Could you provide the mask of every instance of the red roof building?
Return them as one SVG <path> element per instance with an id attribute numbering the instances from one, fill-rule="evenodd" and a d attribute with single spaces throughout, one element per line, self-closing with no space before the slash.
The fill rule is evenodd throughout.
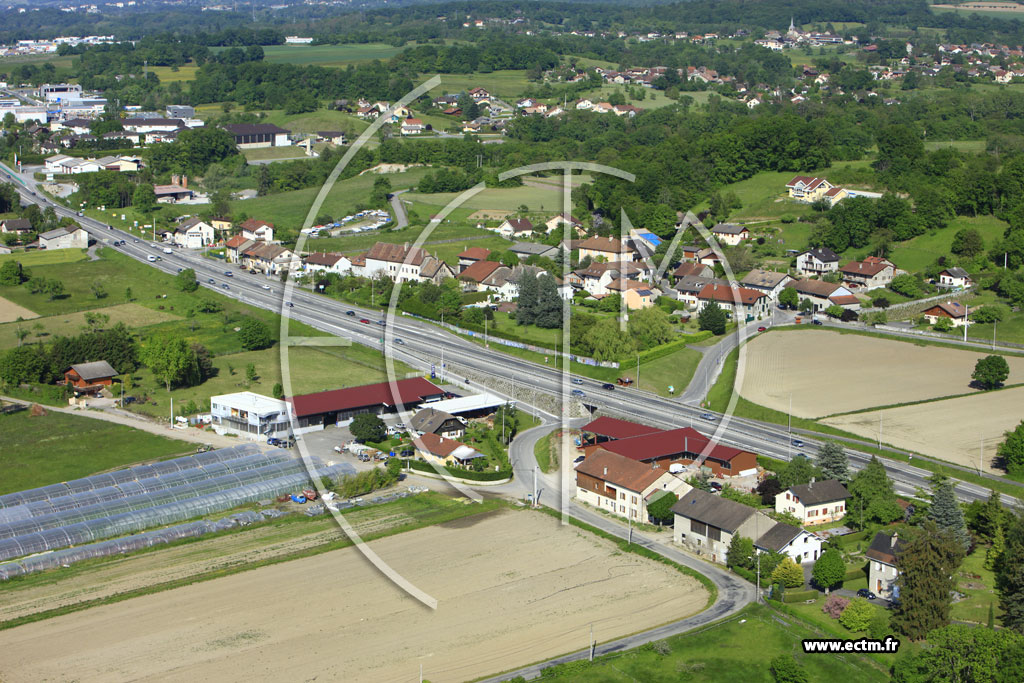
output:
<path id="1" fill-rule="evenodd" d="M 639 462 L 656 463 L 667 470 L 671 463 L 690 465 L 706 452 L 705 467 L 709 468 L 714 476 L 723 477 L 735 476 L 757 470 L 756 454 L 715 443 L 692 428 L 680 428 L 673 430 L 655 432 L 606 442 L 585 449 L 588 454 L 599 447 Z"/>
<path id="2" fill-rule="evenodd" d="M 602 440 L 614 440 L 623 439 L 664 431 L 657 428 L 633 422 L 605 416 L 601 416 L 582 427 L 580 431 L 592 434 Z"/>
<path id="3" fill-rule="evenodd" d="M 335 424 L 348 421 L 357 414 L 368 412 L 395 412 L 400 404 L 410 408 L 424 401 L 440 399 L 445 395 L 444 391 L 422 377 L 416 377 L 393 382 L 387 382 L 294 396 L 288 400 L 293 406 L 300 427 Z"/>

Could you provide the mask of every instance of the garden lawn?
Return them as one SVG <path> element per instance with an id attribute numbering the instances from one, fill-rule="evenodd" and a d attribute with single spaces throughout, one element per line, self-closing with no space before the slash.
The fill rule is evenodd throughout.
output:
<path id="1" fill-rule="evenodd" d="M 456 222 L 451 224 L 440 224 L 429 234 L 427 241 L 421 246 L 431 253 L 439 256 L 450 263 L 458 262 L 455 256 L 471 246 L 482 246 L 500 252 L 506 250 L 512 243 L 492 232 Z M 411 245 L 421 236 L 425 226 L 419 225 L 412 225 L 402 230 L 387 230 L 362 233 L 343 233 L 337 237 L 308 239 L 303 246 L 303 251 L 335 251 L 349 253 L 356 253 L 366 251 L 378 241 L 399 244 L 407 242 Z"/>
<path id="2" fill-rule="evenodd" d="M 315 133 L 321 131 L 343 131 L 353 140 L 359 134 L 369 127 L 370 123 L 351 114 L 340 111 L 328 109 L 320 109 L 316 111 L 297 114 L 285 114 L 283 110 L 272 110 L 266 111 L 266 122 L 284 127 L 293 132 L 304 133 Z"/>
<path id="3" fill-rule="evenodd" d="M 280 346 L 268 349 L 217 356 L 213 362 L 218 374 L 198 386 L 177 388 L 168 393 L 163 383 L 157 380 L 147 368 L 143 368 L 134 374 L 135 380 L 131 394 L 148 400 L 128 407 L 138 412 L 161 417 L 170 415 L 170 398 L 174 399 L 176 414 L 185 415 L 181 410 L 191 400 L 200 410 L 209 411 L 209 397 L 243 391 L 249 391 L 268 396 L 272 395 L 274 385 L 282 382 L 282 360 Z M 301 394 L 388 381 L 383 356 L 368 347 L 354 345 L 350 347 L 293 347 L 288 352 L 287 359 L 292 391 L 296 394 Z M 404 364 L 395 361 L 396 379 L 402 379 L 413 370 Z M 255 367 L 257 379 L 250 384 L 246 377 L 246 368 L 251 362 Z"/>
<path id="4" fill-rule="evenodd" d="M 769 662 L 778 655 L 794 656 L 805 669 L 810 681 L 842 680 L 846 683 L 859 683 L 888 680 L 887 673 L 865 657 L 854 655 L 803 655 L 800 640 L 815 637 L 814 632 L 785 615 L 778 616 L 766 606 L 749 606 L 733 617 L 713 625 L 648 645 L 598 658 L 593 662 L 580 661 L 545 669 L 544 678 L 545 683 L 559 683 L 584 680 L 602 683 L 646 681 L 706 681 L 718 683 L 769 683 L 774 680 L 769 671 Z M 708 647 L 708 643 L 736 643 L 745 644 L 732 648 Z"/>
<path id="5" fill-rule="evenodd" d="M 0 431 L 3 447 L 0 451 L 0 494 L 61 482 L 139 462 L 160 460 L 194 451 L 194 445 L 106 421 L 50 411 L 44 416 L 32 417 L 28 410 L 0 416 Z"/>
<path id="6" fill-rule="evenodd" d="M 995 590 L 995 578 L 993 572 L 984 567 L 987 546 L 979 545 L 971 555 L 965 558 L 956 574 L 957 590 L 967 596 L 964 600 L 953 603 L 951 610 L 951 619 L 959 621 L 967 621 L 987 625 L 989 605 L 992 605 L 997 624 L 1001 613 L 998 602 L 999 598 Z"/>
<path id="7" fill-rule="evenodd" d="M 685 390 L 694 374 L 702 356 L 699 351 L 688 348 L 682 348 L 667 355 L 641 364 L 639 389 L 667 397 L 678 395 Z M 636 366 L 627 363 L 619 370 L 619 376 L 634 379 L 633 387 L 637 387 L 636 382 Z M 668 389 L 670 385 L 674 387 L 675 393 L 670 393 Z"/>
<path id="8" fill-rule="evenodd" d="M 986 249 L 1003 236 L 1007 223 L 993 216 L 980 216 L 978 217 L 958 217 L 951 220 L 946 228 L 915 237 L 910 240 L 893 245 L 890 258 L 897 267 L 912 272 L 919 272 L 936 261 L 937 257 L 949 255 L 953 238 L 958 231 L 965 228 L 976 228 L 984 239 Z"/>

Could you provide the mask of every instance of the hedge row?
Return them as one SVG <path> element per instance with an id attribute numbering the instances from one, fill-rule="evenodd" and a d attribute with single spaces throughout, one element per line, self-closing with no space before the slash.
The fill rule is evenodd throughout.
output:
<path id="1" fill-rule="evenodd" d="M 863 567 L 860 568 L 850 569 L 845 573 L 843 581 L 848 581 L 855 580 L 868 577 Z"/>
<path id="2" fill-rule="evenodd" d="M 687 334 L 677 340 L 640 352 L 640 363 L 645 363 L 668 355 L 690 344 L 700 343 L 714 335 L 710 331 L 705 330 L 695 334 Z M 636 363 L 636 356 L 619 362 L 625 367 L 632 363 Z"/>
<path id="3" fill-rule="evenodd" d="M 784 592 L 783 598 L 783 602 L 788 603 L 802 602 L 813 599 L 817 599 L 821 594 L 815 590 L 792 591 L 788 590 Z"/>
<path id="4" fill-rule="evenodd" d="M 495 481 L 509 478 L 512 474 L 511 469 L 502 469 L 498 471 L 490 471 L 478 472 L 474 470 L 464 469 L 454 469 L 446 467 L 440 467 L 436 468 L 430 464 L 426 462 L 418 460 L 408 460 L 409 464 L 412 469 L 432 473 L 437 473 L 439 469 L 443 474 L 447 474 L 452 477 L 457 478 L 480 481 Z"/>
<path id="5" fill-rule="evenodd" d="M 757 578 L 755 572 L 749 570 L 742 567 L 735 566 L 730 569 L 735 573 L 748 581 L 748 582 L 756 584 L 757 582 Z"/>

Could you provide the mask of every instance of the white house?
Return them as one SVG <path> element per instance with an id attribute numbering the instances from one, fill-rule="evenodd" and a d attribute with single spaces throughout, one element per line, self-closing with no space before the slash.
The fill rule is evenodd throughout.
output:
<path id="1" fill-rule="evenodd" d="M 219 434 L 235 434 L 253 440 L 263 440 L 270 437 L 279 438 L 288 438 L 290 434 L 291 403 L 247 391 L 235 393 L 211 397 L 211 406 L 212 428 Z"/>
<path id="2" fill-rule="evenodd" d="M 750 237 L 750 232 L 746 227 L 736 224 L 720 223 L 712 227 L 711 231 L 715 238 L 721 243 L 734 247 Z"/>
<path id="3" fill-rule="evenodd" d="M 422 120 L 415 118 L 407 118 L 402 120 L 400 130 L 401 135 L 413 135 L 423 133 L 426 129 Z"/>
<path id="4" fill-rule="evenodd" d="M 815 561 L 820 557 L 822 541 L 820 537 L 802 528 L 778 522 L 759 538 L 754 540 L 755 549 L 759 552 L 774 552 L 786 555 L 798 564 Z"/>
<path id="5" fill-rule="evenodd" d="M 345 254 L 323 252 L 309 254 L 304 260 L 305 270 L 309 272 L 334 273 L 341 275 L 350 272 L 353 264 Z"/>
<path id="6" fill-rule="evenodd" d="M 713 282 L 705 285 L 697 295 L 698 308 L 700 312 L 714 300 L 723 310 L 732 314 L 733 318 L 738 321 L 758 319 L 770 314 L 771 299 L 762 291 L 741 287 L 734 287 Z"/>
<path id="7" fill-rule="evenodd" d="M 790 512 L 805 525 L 823 524 L 840 520 L 846 515 L 846 502 L 850 495 L 846 487 L 836 480 L 815 481 L 813 480 L 807 484 L 794 486 L 776 495 L 775 500 L 776 513 Z"/>
<path id="8" fill-rule="evenodd" d="M 903 548 L 903 541 L 898 538 L 898 534 L 894 532 L 891 537 L 883 531 L 878 531 L 874 537 L 869 548 L 865 553 L 869 561 L 868 576 L 868 588 L 877 595 L 888 599 L 899 598 L 899 587 L 895 583 L 900 574 L 898 558 Z"/>
<path id="9" fill-rule="evenodd" d="M 806 276 L 818 276 L 837 271 L 839 266 L 839 257 L 833 250 L 824 247 L 810 249 L 799 254 L 796 260 L 796 267 L 799 274 Z"/>
<path id="10" fill-rule="evenodd" d="M 602 449 L 597 449 L 576 467 L 576 498 L 582 502 L 634 521 L 648 523 L 647 504 L 667 492 L 684 496 L 692 487 L 679 477 L 662 468 L 657 468 Z"/>
<path id="11" fill-rule="evenodd" d="M 840 268 L 844 283 L 849 287 L 869 290 L 887 286 L 893 279 L 896 274 L 895 266 L 888 260 L 880 257 L 870 256 L 861 261 L 853 261 Z"/>
<path id="12" fill-rule="evenodd" d="M 87 248 L 89 239 L 88 234 L 85 230 L 78 226 L 73 226 L 69 227 L 63 227 L 39 234 L 39 238 L 40 248 L 47 249 L 82 248 Z"/>
<path id="13" fill-rule="evenodd" d="M 957 267 L 953 267 L 942 270 L 939 274 L 939 286 L 956 289 L 962 289 L 972 286 L 973 281 L 969 274 L 965 269 Z"/>
<path id="14" fill-rule="evenodd" d="M 784 288 L 792 288 L 796 290 L 800 301 L 807 299 L 812 303 L 812 313 L 827 309 L 832 305 L 836 305 L 853 310 L 860 310 L 860 301 L 849 289 L 842 285 L 821 280 L 802 279 L 800 280 L 793 280 L 785 284 Z"/>
<path id="15" fill-rule="evenodd" d="M 530 220 L 526 218 L 507 218 L 496 228 L 496 232 L 509 239 L 517 237 L 528 237 L 532 235 L 534 226 Z"/>
<path id="16" fill-rule="evenodd" d="M 760 269 L 754 269 L 739 281 L 743 287 L 764 292 L 772 301 L 777 300 L 779 294 L 784 288 L 787 283 L 793 279 L 788 274 Z"/>
<path id="17" fill-rule="evenodd" d="M 438 283 L 442 280 L 454 276 L 454 271 L 443 261 L 431 255 L 421 248 L 410 248 L 408 244 L 403 245 L 378 242 L 366 253 L 363 271 L 364 276 L 372 277 L 379 273 L 386 275 L 396 282 L 405 281 L 424 281 L 428 280 Z"/>
<path id="18" fill-rule="evenodd" d="M 274 242 L 274 224 L 270 222 L 253 218 L 249 218 L 240 225 L 242 237 L 256 241 Z"/>
<path id="19" fill-rule="evenodd" d="M 173 236 L 174 243 L 185 248 L 196 249 L 210 246 L 215 240 L 215 231 L 213 227 L 201 219 L 193 217 L 181 223 L 175 230 Z"/>

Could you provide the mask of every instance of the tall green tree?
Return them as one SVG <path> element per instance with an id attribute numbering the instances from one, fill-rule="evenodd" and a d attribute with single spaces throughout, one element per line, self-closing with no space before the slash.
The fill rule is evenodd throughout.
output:
<path id="1" fill-rule="evenodd" d="M 851 523 L 860 527 L 872 523 L 887 524 L 902 517 L 903 511 L 897 503 L 893 485 L 880 461 L 874 455 L 866 467 L 860 471 L 852 478 L 848 487 L 851 495 L 847 518 Z"/>
<path id="2" fill-rule="evenodd" d="M 793 486 L 806 484 L 810 482 L 812 478 L 821 479 L 822 473 L 818 468 L 814 466 L 808 458 L 804 457 L 794 457 L 789 463 L 782 467 L 777 476 L 782 490 L 790 489 Z"/>
<path id="3" fill-rule="evenodd" d="M 970 538 L 961 508 L 955 496 L 952 482 L 945 475 L 937 474 L 932 477 L 933 491 L 932 499 L 928 514 L 928 518 L 935 522 L 940 528 L 949 531 L 966 551 L 970 545 Z"/>
<path id="4" fill-rule="evenodd" d="M 700 329 L 710 331 L 716 335 L 721 335 L 725 333 L 727 321 L 726 313 L 716 302 L 712 301 L 707 304 L 700 312 L 698 316 L 698 324 Z"/>
<path id="5" fill-rule="evenodd" d="M 786 287 L 780 292 L 778 298 L 778 303 L 794 310 L 799 306 L 799 294 L 795 288 Z"/>
<path id="6" fill-rule="evenodd" d="M 788 588 L 797 588 L 803 585 L 804 581 L 804 577 L 802 569 L 796 564 L 792 558 L 786 555 L 771 574 L 771 579 L 773 583 L 779 583 Z"/>
<path id="7" fill-rule="evenodd" d="M 183 292 L 193 292 L 197 290 L 199 285 L 194 269 L 190 268 L 186 268 L 180 272 L 175 276 L 175 283 L 177 288 Z"/>
<path id="8" fill-rule="evenodd" d="M 849 460 L 844 448 L 837 441 L 827 440 L 819 447 L 816 460 L 817 465 L 825 479 L 834 479 L 846 484 L 849 480 Z"/>
<path id="9" fill-rule="evenodd" d="M 250 316 L 245 318 L 240 325 L 239 338 L 242 345 L 246 350 L 259 350 L 268 348 L 274 344 L 274 339 L 269 327 L 266 323 L 259 319 Z"/>
<path id="10" fill-rule="evenodd" d="M 739 534 L 734 534 L 731 539 L 727 552 L 726 561 L 728 567 L 738 567 L 746 569 L 752 569 L 754 565 L 754 555 L 755 551 L 752 539 L 744 537 Z"/>
<path id="11" fill-rule="evenodd" d="M 907 538 L 903 540 L 901 549 L 897 557 L 900 573 L 896 583 L 899 588 L 899 601 L 894 610 L 891 621 L 894 628 L 900 633 L 914 640 L 921 640 L 932 630 L 948 625 L 953 591 L 955 587 L 954 575 L 964 556 L 964 548 L 949 531 L 939 528 L 933 521 L 929 520 Z"/>
<path id="12" fill-rule="evenodd" d="M 1024 680 L 1024 637 L 1007 629 L 995 630 L 960 624 L 953 624 L 931 631 L 927 637 L 927 647 L 916 649 L 911 655 L 898 659 L 893 666 L 892 679 L 895 683 L 922 683 L 928 681 L 1011 683 Z"/>
<path id="13" fill-rule="evenodd" d="M 195 354 L 186 341 L 179 337 L 163 335 L 153 335 L 142 349 L 141 360 L 166 387 L 169 392 L 173 385 L 181 383 L 189 377 L 199 376 L 198 361 Z"/>
<path id="14" fill-rule="evenodd" d="M 815 562 L 812 571 L 812 577 L 816 585 L 823 589 L 828 593 L 831 588 L 841 583 L 845 576 L 846 569 L 841 552 L 834 548 L 828 548 Z"/>
<path id="15" fill-rule="evenodd" d="M 983 389 L 990 390 L 1000 387 L 1007 378 L 1009 374 L 1009 367 L 1007 361 L 1003 356 L 993 355 L 989 355 L 977 361 L 974 372 L 972 374 L 972 379 L 980 385 Z"/>
<path id="16" fill-rule="evenodd" d="M 1014 430 L 1006 433 L 1004 442 L 1000 446 L 998 450 L 998 454 L 1004 466 L 1009 473 L 1013 475 L 1017 475 L 1024 474 L 1024 421 L 1022 421 Z"/>
<path id="17" fill-rule="evenodd" d="M 1004 626 L 1024 634 L 1024 513 L 1018 512 L 1007 525 L 1005 547 L 999 558 L 995 563 L 996 573 L 996 587 L 999 594 L 999 605 L 1003 612 L 1002 621 Z"/>
<path id="18" fill-rule="evenodd" d="M 368 441 L 379 442 L 383 440 L 386 435 L 386 427 L 383 421 L 376 414 L 370 413 L 360 413 L 354 417 L 349 427 L 349 430 L 353 437 L 359 441 L 364 443 Z"/>

